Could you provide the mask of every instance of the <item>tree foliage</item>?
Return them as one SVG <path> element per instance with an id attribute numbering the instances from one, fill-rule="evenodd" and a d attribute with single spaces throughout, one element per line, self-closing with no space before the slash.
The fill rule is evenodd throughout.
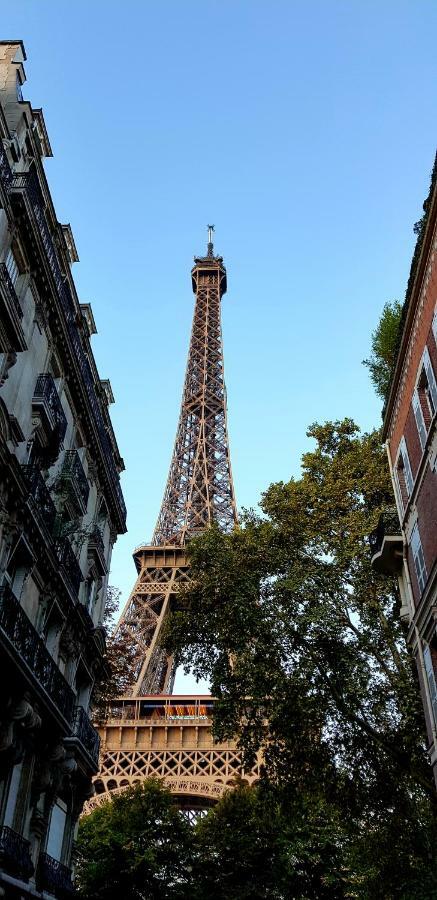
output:
<path id="1" fill-rule="evenodd" d="M 185 898 L 191 880 L 190 867 L 192 835 L 189 825 L 174 806 L 170 793 L 157 780 L 149 779 L 134 788 L 129 788 L 98 808 L 81 822 L 77 848 L 78 855 L 77 884 L 81 895 L 89 900 L 149 900 L 157 898 Z"/>
<path id="2" fill-rule="evenodd" d="M 262 514 L 246 513 L 239 529 L 227 537 L 214 528 L 190 545 L 192 583 L 170 623 L 165 642 L 197 676 L 211 679 L 213 693 L 218 699 L 214 728 L 218 737 L 238 735 L 248 767 L 262 749 L 265 777 L 282 792 L 285 804 L 293 797 L 319 796 L 334 819 L 343 818 L 343 862 L 352 891 L 347 897 L 424 897 L 437 889 L 435 877 L 435 794 L 425 749 L 419 689 L 399 617 L 399 599 L 395 580 L 372 572 L 367 538 L 385 507 L 393 504 L 392 489 L 378 432 L 361 435 L 352 420 L 312 426 L 307 433 L 316 440 L 316 448 L 302 457 L 302 478 L 272 485 L 261 499 Z M 404 852 L 393 860 L 393 844 Z"/>
<path id="3" fill-rule="evenodd" d="M 385 304 L 377 327 L 372 334 L 371 343 L 371 357 L 363 361 L 369 370 L 371 379 L 377 394 L 383 401 L 387 399 L 398 349 L 399 331 L 402 313 L 402 305 L 396 300 Z"/>
<path id="4" fill-rule="evenodd" d="M 114 620 L 119 608 L 120 596 L 120 591 L 109 585 L 107 594 L 103 624 L 106 634 L 106 644 L 105 669 L 95 686 L 92 698 L 92 712 L 94 721 L 98 722 L 104 720 L 107 702 L 126 693 L 127 689 L 131 686 L 133 678 L 132 674 L 133 650 L 114 630 Z"/>

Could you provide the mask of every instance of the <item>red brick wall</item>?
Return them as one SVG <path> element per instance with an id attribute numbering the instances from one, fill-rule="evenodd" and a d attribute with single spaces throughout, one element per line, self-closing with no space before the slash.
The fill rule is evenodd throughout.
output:
<path id="1" fill-rule="evenodd" d="M 428 575 L 430 573 L 437 555 L 437 474 L 433 472 L 428 463 L 426 470 L 416 502 L 418 517 L 418 522 Z"/>
<path id="2" fill-rule="evenodd" d="M 396 402 L 388 434 L 390 456 L 394 465 L 401 438 L 404 433 L 421 358 L 430 332 L 435 307 L 437 300 L 437 263 L 433 261 L 429 280 L 426 288 L 424 301 L 422 309 L 416 313 L 416 318 L 410 337 L 411 354 L 408 359 L 408 352 L 404 360 L 403 370 L 399 384 L 398 391 L 400 398 L 399 408 L 396 413 Z M 432 240 L 432 245 L 436 238 L 437 228 L 435 228 Z M 429 352 L 435 354 L 435 345 Z M 434 354 L 430 356 L 434 363 Z M 417 331 L 414 333 L 417 322 Z M 427 268 L 430 261 L 428 257 Z"/>

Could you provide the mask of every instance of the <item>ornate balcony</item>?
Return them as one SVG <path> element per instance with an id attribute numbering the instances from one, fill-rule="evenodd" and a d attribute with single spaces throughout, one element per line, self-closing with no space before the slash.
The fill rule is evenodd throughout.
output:
<path id="1" fill-rule="evenodd" d="M 402 568 L 403 548 L 403 540 L 397 512 L 395 508 L 389 508 L 380 516 L 377 527 L 373 530 L 369 536 L 369 543 L 371 548 L 372 560 L 372 566 L 375 571 L 385 574 L 398 574 Z"/>
<path id="2" fill-rule="evenodd" d="M 95 379 L 83 347 L 77 325 L 77 307 L 72 295 L 70 285 L 62 273 L 54 240 L 50 232 L 44 211 L 45 203 L 36 173 L 33 171 L 14 175 L 10 185 L 10 193 L 16 203 L 23 204 L 38 241 L 42 243 L 47 261 L 65 317 L 75 360 L 79 367 L 87 401 L 90 405 L 96 426 L 110 482 L 117 499 L 121 518 L 125 523 L 126 509 L 114 460 L 114 451 L 108 435 L 104 417 L 96 391 Z"/>
<path id="3" fill-rule="evenodd" d="M 50 533 L 53 533 L 56 515 L 56 509 L 44 480 L 37 466 L 27 465 L 22 467 L 29 486 L 30 495 L 34 501 L 37 513 L 43 520 Z"/>
<path id="4" fill-rule="evenodd" d="M 56 460 L 67 429 L 67 422 L 53 377 L 50 373 L 38 375 L 32 401 L 32 408 L 36 421 L 40 442 L 43 449 L 44 461 L 47 466 Z"/>
<path id="5" fill-rule="evenodd" d="M 71 877 L 71 870 L 66 866 L 53 858 L 46 853 L 40 853 L 36 879 L 38 889 L 53 894 L 61 900 L 72 897 L 75 892 Z"/>
<path id="6" fill-rule="evenodd" d="M 72 736 L 64 741 L 65 745 L 72 744 L 77 746 L 85 756 L 87 761 L 95 772 L 98 768 L 100 744 L 100 738 L 98 733 L 92 724 L 86 712 L 82 706 L 77 706 L 75 709 Z"/>
<path id="7" fill-rule="evenodd" d="M 72 587 L 74 593 L 77 598 L 79 592 L 80 585 L 83 580 L 83 575 L 80 567 L 68 538 L 65 537 L 56 543 L 56 550 L 59 562 L 63 569 Z"/>
<path id="8" fill-rule="evenodd" d="M 88 543 L 88 557 L 94 560 L 101 575 L 107 574 L 108 568 L 106 562 L 104 544 L 102 534 L 98 526 L 96 525 L 91 532 Z"/>
<path id="9" fill-rule="evenodd" d="M 38 691 L 50 705 L 54 704 L 56 708 L 67 722 L 71 722 L 73 711 L 75 695 L 48 651 L 43 641 L 30 621 L 17 599 L 8 586 L 4 585 L 0 589 L 0 641 L 5 644 L 8 652 L 13 652 L 18 658 L 24 673 Z"/>
<path id="10" fill-rule="evenodd" d="M 7 826 L 0 828 L 0 864 L 8 873 L 19 877 L 24 881 L 28 881 L 34 870 L 30 854 L 30 842 Z"/>
<path id="11" fill-rule="evenodd" d="M 23 313 L 12 281 L 4 261 L 0 265 L 0 352 L 8 353 L 13 352 L 20 352 L 26 350 L 27 346 L 21 324 Z"/>
<path id="12" fill-rule="evenodd" d="M 83 515 L 86 513 L 89 494 L 89 484 L 87 479 L 79 456 L 76 450 L 66 451 L 58 484 L 58 489 L 61 494 L 65 491 L 67 500 L 71 501 L 75 509 L 75 511 Z"/>

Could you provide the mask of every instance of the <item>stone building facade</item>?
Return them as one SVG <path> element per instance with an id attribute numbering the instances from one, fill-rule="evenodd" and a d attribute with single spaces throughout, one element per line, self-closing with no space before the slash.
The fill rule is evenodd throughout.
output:
<path id="1" fill-rule="evenodd" d="M 429 196 L 424 204 L 424 216 L 417 226 L 418 236 L 405 301 L 398 354 L 390 392 L 384 413 L 383 434 L 386 443 L 398 513 L 393 521 L 381 522 L 372 536 L 374 566 L 377 570 L 398 575 L 402 606 L 401 612 L 408 630 L 408 640 L 416 659 L 424 708 L 430 757 L 437 783 L 437 453 L 437 168 L 435 164 Z"/>
<path id="2" fill-rule="evenodd" d="M 102 622 L 112 546 L 118 533 L 126 531 L 126 514 L 119 477 L 123 467 L 107 409 L 113 398 L 109 382 L 100 380 L 89 341 L 95 330 L 91 306 L 79 302 L 71 272 L 72 264 L 78 259 L 71 227 L 58 223 L 42 161 L 52 154 L 42 112 L 22 97 L 25 55 L 22 42 L 0 42 L 0 897 L 69 897 L 77 821 L 98 766 L 99 740 L 87 714 L 94 685 L 104 671 L 105 638 Z"/>

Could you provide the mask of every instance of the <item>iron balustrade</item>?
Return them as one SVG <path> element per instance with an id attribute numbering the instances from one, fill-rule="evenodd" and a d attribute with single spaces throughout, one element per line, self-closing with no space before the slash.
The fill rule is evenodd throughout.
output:
<path id="1" fill-rule="evenodd" d="M 60 481 L 61 485 L 68 485 L 69 488 L 79 506 L 80 510 L 84 513 L 86 512 L 89 495 L 89 484 L 86 476 L 79 456 L 76 450 L 70 450 L 65 452 L 61 473 Z"/>
<path id="2" fill-rule="evenodd" d="M 0 265 L 0 286 L 2 290 L 7 296 L 10 305 L 14 308 L 18 318 L 22 320 L 23 316 L 23 312 L 13 283 L 5 263 L 3 261 Z"/>
<path id="3" fill-rule="evenodd" d="M 53 533 L 56 516 L 56 508 L 53 502 L 48 489 L 38 467 L 31 465 L 25 465 L 23 469 L 29 488 L 30 494 L 35 502 L 39 514 L 44 521 L 50 532 Z"/>
<path id="4" fill-rule="evenodd" d="M 60 564 L 64 569 L 65 573 L 73 588 L 74 593 L 77 596 L 79 592 L 81 582 L 83 581 L 83 575 L 69 540 L 67 537 L 63 537 L 56 543 L 56 552 Z"/>
<path id="5" fill-rule="evenodd" d="M 0 138 L 0 179 L 2 183 L 4 190 L 8 191 L 10 187 L 12 180 L 12 172 L 2 140 Z"/>
<path id="6" fill-rule="evenodd" d="M 371 550 L 372 557 L 381 551 L 384 540 L 386 536 L 395 536 L 401 534 L 401 528 L 397 511 L 395 507 L 388 507 L 380 516 L 376 528 L 370 533 L 368 538 Z"/>
<path id="7" fill-rule="evenodd" d="M 60 898 L 66 898 L 74 895 L 74 888 L 71 876 L 71 870 L 66 866 L 46 853 L 40 853 L 38 864 L 36 882 L 39 890 L 45 890 Z"/>
<path id="8" fill-rule="evenodd" d="M 49 696 L 65 719 L 70 723 L 72 719 L 75 696 L 73 691 L 60 671 L 41 638 L 27 616 L 16 597 L 8 586 L 4 585 L 0 589 L 0 629 L 23 661 L 28 667 L 39 684 Z"/>
<path id="9" fill-rule="evenodd" d="M 77 326 L 77 310 L 68 281 L 61 271 L 56 248 L 46 220 L 44 199 L 36 172 L 33 171 L 14 175 L 10 186 L 13 191 L 24 192 L 31 207 L 34 218 L 37 225 L 48 263 L 65 316 L 69 336 L 85 389 L 86 395 L 92 411 L 104 457 L 107 461 L 110 481 L 118 502 L 123 518 L 126 519 L 126 508 L 114 462 L 114 452 L 107 432 L 107 428 L 97 395 L 95 382 L 89 362 L 84 350 Z"/>
<path id="10" fill-rule="evenodd" d="M 32 406 L 36 408 L 43 407 L 49 419 L 53 432 L 55 429 L 60 444 L 64 439 L 67 427 L 67 421 L 60 399 L 53 376 L 49 372 L 38 376 L 35 387 L 32 402 Z"/>
<path id="11" fill-rule="evenodd" d="M 75 713 L 73 727 L 73 734 L 80 742 L 85 749 L 97 768 L 99 758 L 100 742 L 99 734 L 93 726 L 85 710 L 82 706 L 75 707 Z"/>
<path id="12" fill-rule="evenodd" d="M 34 871 L 30 853 L 30 842 L 7 826 L 3 826 L 0 830 L 0 860 L 3 868 L 10 873 L 20 876 L 23 880 L 27 881 Z"/>

